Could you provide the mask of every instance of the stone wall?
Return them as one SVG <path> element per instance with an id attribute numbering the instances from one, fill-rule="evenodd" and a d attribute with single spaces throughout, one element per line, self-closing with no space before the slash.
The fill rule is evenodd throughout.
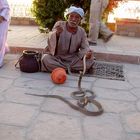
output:
<path id="1" fill-rule="evenodd" d="M 14 25 L 37 25 L 35 22 L 34 18 L 18 17 L 12 17 L 11 19 L 11 23 L 9 24 Z"/>
<path id="2" fill-rule="evenodd" d="M 135 37 L 140 37 L 140 20 L 136 19 L 116 19 L 116 33 L 117 35 L 121 35 Z"/>

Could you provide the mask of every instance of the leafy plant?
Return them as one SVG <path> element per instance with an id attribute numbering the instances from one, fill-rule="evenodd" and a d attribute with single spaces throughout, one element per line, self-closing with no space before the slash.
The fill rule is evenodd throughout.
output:
<path id="1" fill-rule="evenodd" d="M 82 22 L 82 26 L 84 27 L 86 31 L 88 31 L 89 21 L 90 2 L 92 2 L 89 0 L 33 0 L 33 2 L 31 10 L 32 13 L 35 18 L 36 23 L 42 28 L 40 29 L 47 28 L 50 30 L 51 30 L 55 22 L 59 20 L 64 20 L 64 13 L 65 9 L 69 7 L 71 5 L 81 6 L 84 10 L 86 14 L 85 15 L 84 22 Z M 124 0 L 109 0 L 109 4 L 105 11 L 103 15 L 103 18 L 106 18 L 108 16 L 109 12 L 112 12 L 114 8 L 116 8 L 118 5 L 119 1 L 126 1 Z"/>
<path id="2" fill-rule="evenodd" d="M 40 26 L 44 28 L 48 28 L 51 29 L 56 21 L 61 19 L 65 19 L 64 18 L 63 14 L 66 7 L 64 0 L 34 0 L 32 6 L 31 10 L 33 15 L 35 18 L 36 23 Z"/>

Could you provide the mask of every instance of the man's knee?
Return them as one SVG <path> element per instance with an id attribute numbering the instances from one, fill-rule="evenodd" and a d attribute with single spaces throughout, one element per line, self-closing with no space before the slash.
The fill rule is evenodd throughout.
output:
<path id="1" fill-rule="evenodd" d="M 42 61 L 45 63 L 50 63 L 52 58 L 52 56 L 48 54 L 44 54 L 42 57 Z"/>
<path id="2" fill-rule="evenodd" d="M 51 60 L 51 56 L 49 54 L 45 54 L 42 56 L 41 63 L 41 71 L 48 72 L 49 72 L 48 67 L 50 64 Z"/>

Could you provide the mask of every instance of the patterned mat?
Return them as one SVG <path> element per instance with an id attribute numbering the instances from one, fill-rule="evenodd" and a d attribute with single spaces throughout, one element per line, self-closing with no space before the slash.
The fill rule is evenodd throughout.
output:
<path id="1" fill-rule="evenodd" d="M 109 62 L 96 61 L 94 67 L 94 68 L 91 72 L 90 70 L 90 74 L 85 74 L 85 76 L 94 77 L 101 78 L 105 79 L 118 80 L 124 81 L 125 79 L 123 69 L 123 65 L 118 64 Z"/>

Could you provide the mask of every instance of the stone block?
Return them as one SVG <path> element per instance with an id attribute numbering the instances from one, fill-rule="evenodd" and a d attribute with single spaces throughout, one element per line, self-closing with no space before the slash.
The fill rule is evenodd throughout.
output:
<path id="1" fill-rule="evenodd" d="M 34 19 L 35 18 L 30 18 L 26 17 L 28 18 L 24 17 L 12 17 L 11 19 L 11 23 L 9 24 L 14 25 L 37 25 Z"/>
<path id="2" fill-rule="evenodd" d="M 128 19 L 122 18 L 124 19 L 116 19 L 116 34 L 121 35 L 135 37 L 140 37 L 140 20 L 139 19 L 135 20 L 137 19 Z"/>

